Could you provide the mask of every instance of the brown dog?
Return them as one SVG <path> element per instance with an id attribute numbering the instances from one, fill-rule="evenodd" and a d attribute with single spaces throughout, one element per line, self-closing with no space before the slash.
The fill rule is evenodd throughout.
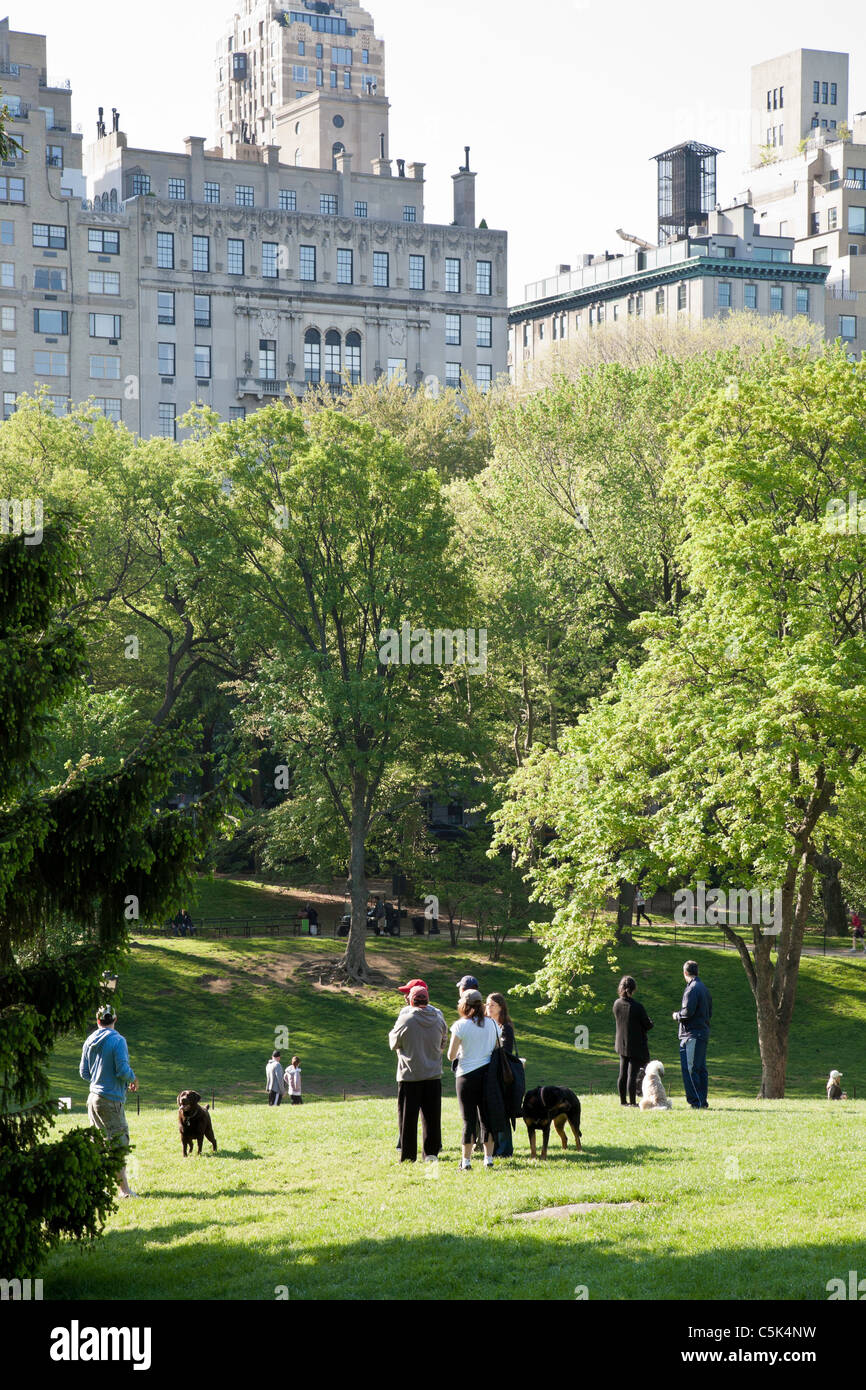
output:
<path id="1" fill-rule="evenodd" d="M 218 1151 L 208 1104 L 203 1109 L 200 1104 L 201 1098 L 200 1094 L 193 1090 L 185 1090 L 177 1096 L 179 1128 L 183 1147 L 183 1156 L 187 1157 L 187 1148 L 192 1153 L 195 1142 L 198 1142 L 198 1155 L 201 1155 L 203 1142 L 205 1138 L 212 1144 L 213 1150 Z"/>

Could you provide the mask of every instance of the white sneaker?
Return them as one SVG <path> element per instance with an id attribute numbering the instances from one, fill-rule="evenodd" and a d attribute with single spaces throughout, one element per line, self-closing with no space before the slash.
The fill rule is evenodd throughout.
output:
<path id="1" fill-rule="evenodd" d="M 484 1161 L 484 1165 L 485 1169 L 491 1169 L 495 1166 L 493 1158 L 485 1156 Z"/>
<path id="2" fill-rule="evenodd" d="M 471 1161 L 467 1159 L 461 1159 L 460 1166 L 460 1171 L 471 1171 Z"/>

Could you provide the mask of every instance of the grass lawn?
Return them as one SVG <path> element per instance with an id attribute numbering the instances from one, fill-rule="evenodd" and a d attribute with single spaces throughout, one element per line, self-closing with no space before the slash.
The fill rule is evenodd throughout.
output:
<path id="1" fill-rule="evenodd" d="M 527 1058 L 527 1081 L 570 1085 L 583 1100 L 584 1154 L 553 1150 L 546 1163 L 531 1163 L 524 1129 L 516 1137 L 517 1156 L 488 1171 L 457 1172 L 459 1121 L 451 1074 L 445 1072 L 444 1157 L 439 1166 L 397 1164 L 394 1063 L 386 1037 L 401 1000 L 395 991 L 323 989 L 296 976 L 299 963 L 334 956 L 329 940 L 207 941 L 174 938 L 142 941 L 121 972 L 117 1009 L 141 1086 L 141 1114 L 129 1097 L 133 1184 L 142 1196 L 120 1207 L 94 1250 L 61 1249 L 45 1265 L 46 1299 L 272 1299 L 281 1287 L 294 1299 L 504 1298 L 571 1299 L 582 1285 L 590 1298 L 825 1299 L 827 1280 L 866 1268 L 866 1217 L 858 1195 L 866 1104 L 862 1049 L 866 964 L 862 959 L 806 959 L 801 970 L 786 1102 L 756 1102 L 760 1074 L 752 998 L 738 959 L 717 951 L 696 952 L 715 1003 L 709 1061 L 711 1110 L 695 1113 L 684 1105 L 672 1011 L 681 998 L 683 948 L 656 944 L 620 952 L 618 973 L 597 967 L 597 1003 L 577 1014 L 537 1015 L 530 999 L 513 999 L 519 1051 Z M 394 986 L 415 975 L 426 979 L 450 1022 L 455 1015 L 456 979 L 474 970 L 484 990 L 509 991 L 531 976 L 540 956 L 530 942 L 506 947 L 506 960 L 492 966 L 471 942 L 454 951 L 446 939 L 370 941 L 369 958 Z M 665 1062 L 675 1109 L 654 1115 L 620 1108 L 616 1094 L 611 1007 L 619 971 L 633 973 L 655 1026 L 650 1047 Z M 178 1091 L 189 1086 L 216 1097 L 217 1154 L 183 1160 L 173 1104 Z M 264 1066 L 280 1026 L 302 1058 L 306 1104 L 269 1110 L 264 1101 Z M 77 1075 L 81 1038 L 67 1038 L 56 1051 L 53 1086 L 74 1103 L 57 1127 L 83 1123 L 86 1088 Z M 514 1221 L 514 1213 L 580 1201 L 640 1204 L 560 1220 Z M 833 1065 L 841 1070 L 851 1101 L 831 1105 L 823 1097 L 824 1079 Z M 575 1024 L 588 1028 L 589 1048 L 574 1048 Z"/>

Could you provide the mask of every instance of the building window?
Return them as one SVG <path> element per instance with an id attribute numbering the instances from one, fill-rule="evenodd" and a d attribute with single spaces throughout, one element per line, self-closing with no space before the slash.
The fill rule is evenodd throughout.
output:
<path id="1" fill-rule="evenodd" d="M 227 238 L 227 274 L 243 275 L 245 262 L 244 249 L 244 243 L 243 239 Z"/>
<path id="2" fill-rule="evenodd" d="M 846 181 L 859 189 L 866 189 L 866 168 L 852 167 L 846 168 Z"/>
<path id="3" fill-rule="evenodd" d="M 284 190 L 279 191 L 279 204 L 280 210 L 294 212 L 297 206 L 296 195 L 296 190 Z"/>
<path id="4" fill-rule="evenodd" d="M 118 272 L 96 271 L 90 270 L 88 274 L 88 292 L 92 294 L 119 296 L 120 292 L 120 276 Z"/>
<path id="5" fill-rule="evenodd" d="M 476 318 L 476 346 L 479 348 L 492 348 L 492 317 L 488 316 L 480 316 Z"/>
<path id="6" fill-rule="evenodd" d="M 837 83 L 833 82 L 830 85 L 830 105 L 837 105 Z"/>
<path id="7" fill-rule="evenodd" d="M 0 223 L 0 244 L 5 245 L 15 245 L 15 226 L 12 221 L 2 220 Z"/>
<path id="8" fill-rule="evenodd" d="M 351 90 L 352 84 L 352 79 L 351 72 L 347 70 L 343 75 L 343 84 L 344 90 Z"/>
<path id="9" fill-rule="evenodd" d="M 409 288 L 413 290 L 424 290 L 426 285 L 425 264 L 425 257 L 422 255 L 413 255 L 409 256 Z"/>
<path id="10" fill-rule="evenodd" d="M 358 218 L 368 218 L 368 205 L 366 201 L 355 201 L 354 208 L 354 216 Z"/>
<path id="11" fill-rule="evenodd" d="M 316 250 L 315 246 L 305 245 L 300 245 L 299 277 L 301 281 L 316 281 Z"/>
<path id="12" fill-rule="evenodd" d="M 183 178 L 169 178 L 168 183 L 168 198 L 174 200 L 186 200 L 186 180 Z"/>
<path id="13" fill-rule="evenodd" d="M 292 65 L 292 81 L 299 82 L 305 83 L 309 81 L 307 65 Z"/>
<path id="14" fill-rule="evenodd" d="M 91 355 L 89 359 L 89 375 L 91 379 L 119 380 L 121 373 L 121 359 L 116 356 Z"/>
<path id="15" fill-rule="evenodd" d="M 25 182 L 23 178 L 11 177 L 2 174 L 0 178 L 0 202 L 24 204 L 25 199 Z"/>
<path id="16" fill-rule="evenodd" d="M 235 206 L 250 207 L 254 206 L 255 201 L 254 194 L 254 187 L 247 185 L 237 185 L 235 188 Z"/>
<path id="17" fill-rule="evenodd" d="M 459 293 L 461 288 L 461 264 L 459 259 L 455 258 L 446 258 L 445 265 L 445 288 L 446 292 L 450 292 Z"/>
<path id="18" fill-rule="evenodd" d="M 304 370 L 305 382 L 310 385 L 320 384 L 321 376 L 321 336 L 318 330 L 311 328 L 306 331 L 304 339 Z"/>
<path id="19" fill-rule="evenodd" d="M 813 104 L 818 104 L 820 99 L 820 82 L 816 79 L 813 83 Z"/>
<path id="20" fill-rule="evenodd" d="M 262 274 L 263 278 L 278 278 L 278 258 L 279 248 L 277 243 L 262 242 Z"/>
<path id="21" fill-rule="evenodd" d="M 194 374 L 197 379 L 210 379 L 211 375 L 211 347 L 208 345 L 196 345 L 194 348 Z"/>
<path id="22" fill-rule="evenodd" d="M 828 230 L 833 230 L 837 229 L 838 223 L 838 210 L 835 206 L 828 209 Z"/>
<path id="23" fill-rule="evenodd" d="M 492 383 L 492 364 L 479 363 L 476 369 L 476 384 L 479 390 L 482 394 L 486 394 L 490 390 Z"/>
<path id="24" fill-rule="evenodd" d="M 373 285 L 377 287 L 389 287 L 389 252 L 373 252 Z"/>
<path id="25" fill-rule="evenodd" d="M 119 231 L 107 231 L 102 229 L 90 228 L 88 232 L 88 252 L 109 255 L 119 255 Z"/>
<path id="26" fill-rule="evenodd" d="M 401 385 L 406 385 L 406 374 L 407 360 L 403 358 L 387 358 L 387 382 L 396 382 Z"/>
<path id="27" fill-rule="evenodd" d="M 770 312 L 774 312 L 779 313 L 783 312 L 784 302 L 784 298 L 783 287 L 779 285 L 774 285 L 770 287 Z"/>
<path id="28" fill-rule="evenodd" d="M 14 374 L 17 370 L 16 359 L 16 350 L 13 348 L 2 348 L 2 369 L 4 373 Z"/>
<path id="29" fill-rule="evenodd" d="M 210 236 L 194 235 L 192 239 L 192 268 L 194 272 L 210 272 Z"/>
<path id="30" fill-rule="evenodd" d="M 3 396 L 3 419 L 9 419 L 16 410 L 17 393 L 13 391 L 4 391 Z"/>
<path id="31" fill-rule="evenodd" d="M 5 306 L 0 309 L 0 330 L 7 332 L 14 332 L 16 329 L 16 311 L 15 307 Z"/>
<path id="32" fill-rule="evenodd" d="M 857 335 L 857 320 L 856 316 L 848 315 L 842 315 L 839 319 L 839 337 L 846 341 L 852 341 L 856 339 Z"/>
<path id="33" fill-rule="evenodd" d="M 808 315 L 810 308 L 809 300 L 810 298 L 808 288 L 797 287 L 795 293 L 795 312 L 798 314 Z"/>
<path id="34" fill-rule="evenodd" d="M 812 259 L 813 264 L 818 265 L 826 265 L 828 262 L 828 252 L 827 247 L 820 247 L 813 250 Z"/>
<path id="35" fill-rule="evenodd" d="M 174 269 L 174 233 L 157 232 L 157 268 Z"/>
<path id="36" fill-rule="evenodd" d="M 174 292 L 158 292 L 157 296 L 158 324 L 167 325 L 175 325 L 175 296 Z"/>
<path id="37" fill-rule="evenodd" d="M 655 310 L 656 314 L 663 314 L 665 310 L 665 290 L 662 288 L 656 290 L 655 299 Z"/>
<path id="38" fill-rule="evenodd" d="M 322 88 L 324 85 L 324 76 L 322 68 L 316 68 L 316 84 L 317 88 Z"/>
<path id="39" fill-rule="evenodd" d="M 354 330 L 346 334 L 345 347 L 345 367 L 350 384 L 356 385 L 361 383 L 361 335 Z"/>
<path id="40" fill-rule="evenodd" d="M 63 168 L 64 161 L 62 145 L 54 145 L 50 144 L 46 146 L 46 165 L 50 167 Z"/>
<path id="41" fill-rule="evenodd" d="M 66 249 L 67 243 L 66 228 L 58 225 L 42 224 L 33 224 L 32 233 L 32 243 L 34 247 L 57 249 Z"/>
<path id="42" fill-rule="evenodd" d="M 344 248 L 338 248 L 337 253 L 337 284 L 351 285 L 353 282 L 353 250 Z"/>
<path id="43" fill-rule="evenodd" d="M 229 417 L 230 421 L 238 421 L 246 419 L 246 408 L 243 406 L 231 406 L 229 409 Z"/>
<path id="44" fill-rule="evenodd" d="M 445 368 L 445 384 L 447 389 L 459 390 L 461 386 L 461 376 L 462 370 L 460 362 L 446 361 Z"/>
<path id="45" fill-rule="evenodd" d="M 820 212 L 812 212 L 809 217 L 809 235 L 815 235 L 820 233 Z"/>
<path id="46" fill-rule="evenodd" d="M 174 403 L 158 403 L 159 436 L 176 440 L 176 409 Z"/>
<path id="47" fill-rule="evenodd" d="M 338 211 L 338 200 L 336 195 L 332 194 L 322 194 L 320 197 L 320 215 L 327 216 L 336 216 Z"/>
<path id="48" fill-rule="evenodd" d="M 119 424 L 122 418 L 121 400 L 118 398 L 107 398 L 93 397 L 93 404 L 101 411 L 105 418 Z"/>
<path id="49" fill-rule="evenodd" d="M 417 219 L 417 211 L 414 205 L 404 205 L 403 210 L 403 222 L 415 223 Z"/>
<path id="50" fill-rule="evenodd" d="M 70 406 L 70 397 L 52 394 L 48 394 L 44 398 L 45 403 L 51 407 L 52 413 L 58 416 L 64 416 L 68 414 Z"/>
<path id="51" fill-rule="evenodd" d="M 369 49 L 361 49 L 361 60 L 363 65 L 368 65 L 370 60 Z"/>
<path id="52" fill-rule="evenodd" d="M 784 106 L 784 89 L 781 85 L 778 90 L 779 90 L 779 107 L 781 110 Z"/>
<path id="53" fill-rule="evenodd" d="M 210 295 L 194 294 L 194 327 L 211 328 L 211 299 Z"/>
<path id="54" fill-rule="evenodd" d="M 752 283 L 747 283 L 744 287 L 744 308 L 753 310 L 757 309 L 757 285 Z"/>
<path id="55" fill-rule="evenodd" d="M 220 204 L 220 186 L 218 182 L 206 181 L 204 184 L 204 203 Z"/>
<path id="56" fill-rule="evenodd" d="M 828 104 L 828 82 L 825 81 L 821 83 L 821 103 L 825 105 Z"/>
<path id="57" fill-rule="evenodd" d="M 158 374 L 163 377 L 174 377 L 176 366 L 176 349 L 174 343 L 159 342 L 158 347 Z"/>
<path id="58" fill-rule="evenodd" d="M 338 85 L 338 75 L 336 69 L 330 69 L 330 86 L 332 89 L 336 89 Z"/>
<path id="59" fill-rule="evenodd" d="M 446 314 L 445 319 L 445 345 L 457 346 L 461 345 L 461 317 L 457 314 Z"/>
<path id="60" fill-rule="evenodd" d="M 856 235 L 866 235 L 866 207 L 849 206 L 848 213 L 848 233 Z"/>
<path id="61" fill-rule="evenodd" d="M 352 65 L 352 51 L 351 47 L 335 46 L 331 46 L 331 63 L 337 66 L 347 67 Z"/>
<path id="62" fill-rule="evenodd" d="M 299 56 L 305 56 L 305 40 L 299 40 L 297 45 L 298 51 Z"/>
<path id="63" fill-rule="evenodd" d="M 680 310 L 687 308 L 688 298 L 688 285 L 684 282 L 680 282 L 677 288 L 677 308 Z"/>
<path id="64" fill-rule="evenodd" d="M 113 339 L 119 339 L 121 335 L 121 316 L 108 314 L 92 313 L 89 316 L 89 336 Z"/>
<path id="65" fill-rule="evenodd" d="M 326 333 L 325 342 L 325 381 L 328 386 L 335 387 L 341 385 L 341 340 L 339 332 L 331 330 Z"/>
<path id="66" fill-rule="evenodd" d="M 64 352 L 40 351 L 34 351 L 34 371 L 36 375 L 45 376 L 69 376 L 68 354 Z"/>
<path id="67" fill-rule="evenodd" d="M 490 261 L 482 260 L 477 262 L 476 267 L 476 294 L 483 295 L 489 296 L 492 292 L 492 264 Z"/>
<path id="68" fill-rule="evenodd" d="M 540 321 L 538 324 L 538 338 L 541 343 L 545 340 L 545 330 L 546 326 L 544 321 Z M 600 310 L 599 312 L 599 322 L 600 320 Z"/>

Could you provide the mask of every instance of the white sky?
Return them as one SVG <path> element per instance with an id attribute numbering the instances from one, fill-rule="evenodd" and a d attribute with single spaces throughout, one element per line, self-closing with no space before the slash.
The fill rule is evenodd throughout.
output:
<path id="1" fill-rule="evenodd" d="M 719 196 L 724 201 L 747 184 L 750 65 L 799 47 L 851 52 L 851 113 L 865 107 L 866 33 L 858 3 L 826 9 L 810 0 L 624 0 L 551 0 L 545 7 L 522 0 L 369 0 L 378 35 L 386 42 L 386 81 L 391 103 L 391 155 L 426 161 L 427 220 L 451 222 L 451 176 L 463 162 L 463 145 L 471 145 L 471 167 L 478 171 L 477 216 L 510 233 L 510 303 L 522 301 L 524 282 L 542 277 L 583 251 L 628 250 L 615 234 L 617 226 L 655 240 L 655 166 L 650 157 L 681 140 L 694 138 L 719 146 Z M 214 53 L 231 0 L 115 0 L 11 0 L 10 25 L 15 29 L 48 34 L 48 72 L 72 80 L 73 118 L 91 138 L 99 105 L 118 108 L 131 145 L 181 150 L 184 135 L 202 135 L 214 141 Z"/>

